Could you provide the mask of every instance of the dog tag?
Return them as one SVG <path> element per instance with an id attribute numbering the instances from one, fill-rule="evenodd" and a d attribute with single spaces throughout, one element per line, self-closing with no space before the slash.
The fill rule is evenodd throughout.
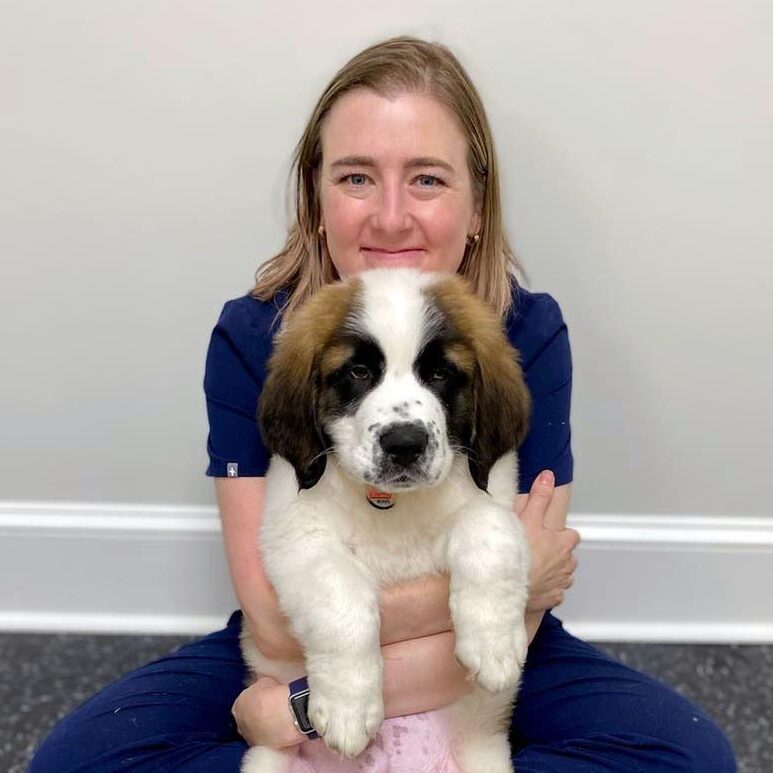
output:
<path id="1" fill-rule="evenodd" d="M 376 508 L 382 510 L 389 509 L 394 506 L 395 495 L 392 493 L 379 491 L 378 489 L 373 488 L 369 488 L 366 493 L 366 497 L 369 503 Z"/>

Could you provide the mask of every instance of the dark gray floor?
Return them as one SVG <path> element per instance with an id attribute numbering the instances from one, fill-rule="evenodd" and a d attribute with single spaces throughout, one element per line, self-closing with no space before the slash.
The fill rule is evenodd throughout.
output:
<path id="1" fill-rule="evenodd" d="M 3 634 L 0 638 L 0 771 L 23 773 L 32 752 L 40 739 L 56 720 L 97 690 L 122 674 L 167 652 L 187 640 L 181 637 L 151 637 Z M 605 644 L 600 647 L 627 664 L 665 681 L 703 707 L 727 733 L 737 753 L 740 773 L 773 773 L 773 734 L 770 727 L 773 714 L 773 646 L 740 646 Z"/>

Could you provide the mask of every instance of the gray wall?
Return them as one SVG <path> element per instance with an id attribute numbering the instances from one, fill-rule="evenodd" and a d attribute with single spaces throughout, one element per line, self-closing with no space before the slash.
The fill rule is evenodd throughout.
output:
<path id="1" fill-rule="evenodd" d="M 770 207 L 773 175 L 771 142 L 771 5 L 753 0 L 610 2 L 356 2 L 131 2 L 31 0 L 4 6 L 0 42 L 0 258 L 0 500 L 207 504 L 213 501 L 211 481 L 204 478 L 206 426 L 201 380 L 208 336 L 224 301 L 248 290 L 257 264 L 280 246 L 287 221 L 284 193 L 291 151 L 315 99 L 333 71 L 362 46 L 403 31 L 446 42 L 458 53 L 484 96 L 503 164 L 509 228 L 534 289 L 556 296 L 569 323 L 574 359 L 575 512 L 771 514 L 766 478 L 773 466 L 769 401 L 773 393 Z"/>

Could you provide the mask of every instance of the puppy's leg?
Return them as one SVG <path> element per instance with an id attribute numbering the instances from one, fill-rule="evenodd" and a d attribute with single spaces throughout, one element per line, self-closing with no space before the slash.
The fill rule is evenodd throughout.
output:
<path id="1" fill-rule="evenodd" d="M 463 773 L 514 773 L 514 769 L 511 759 L 511 752 L 507 734 L 501 733 L 493 736 L 475 738 L 471 737 L 466 739 L 460 747 L 459 752 L 456 758 L 458 766 Z"/>
<path id="2" fill-rule="evenodd" d="M 266 548 L 265 561 L 267 573 L 277 592 L 281 606 L 305 654 L 310 693 L 308 710 L 310 722 L 329 748 L 349 758 L 361 753 L 383 722 L 382 667 L 379 634 L 380 621 L 376 583 L 365 572 L 336 536 L 326 533 L 318 519 L 314 531 L 308 530 L 290 540 L 274 541 Z M 314 524 L 313 517 L 287 517 L 290 524 Z M 281 550 L 288 545 L 293 550 Z"/>
<path id="3" fill-rule="evenodd" d="M 514 688 L 518 683 L 526 655 L 528 641 L 524 620 L 528 589 L 528 550 L 519 520 L 511 511 L 484 495 L 458 513 L 449 534 L 447 556 L 450 579 L 450 607 L 456 638 L 456 655 L 481 687 L 492 693 Z"/>
<path id="4" fill-rule="evenodd" d="M 514 690 L 506 690 L 496 695 L 492 695 L 476 685 L 473 692 L 458 701 L 446 709 L 453 732 L 454 743 L 453 754 L 460 770 L 464 773 L 512 773 L 513 769 L 508 733 L 514 694 Z"/>

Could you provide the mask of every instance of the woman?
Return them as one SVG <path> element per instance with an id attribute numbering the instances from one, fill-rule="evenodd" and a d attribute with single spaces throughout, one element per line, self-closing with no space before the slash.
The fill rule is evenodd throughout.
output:
<path id="1" fill-rule="evenodd" d="M 703 712 L 665 686 L 618 663 L 568 634 L 550 613 L 572 581 L 577 533 L 565 527 L 573 468 L 569 424 L 571 361 L 567 332 L 557 305 L 549 295 L 528 293 L 513 278 L 520 268 L 509 246 L 502 224 L 497 166 L 489 126 L 478 95 L 458 61 L 445 47 L 402 37 L 368 48 L 345 65 L 320 97 L 296 153 L 296 219 L 283 250 L 262 267 L 252 294 L 227 303 L 211 339 L 205 382 L 210 423 L 208 474 L 214 476 L 231 576 L 243 613 L 260 648 L 271 657 L 285 659 L 300 653 L 277 606 L 276 597 L 261 569 L 257 538 L 268 459 L 253 418 L 276 325 L 325 282 L 375 266 L 409 266 L 465 274 L 479 295 L 499 309 L 511 340 L 519 350 L 533 401 L 531 431 L 519 451 L 520 482 L 517 510 L 525 524 L 532 554 L 528 619 L 531 643 L 512 725 L 512 752 L 518 771 L 732 771 L 736 767 L 727 741 Z M 31 771 L 237 771 L 247 742 L 299 749 L 297 770 L 303 770 L 305 737 L 295 729 L 287 704 L 288 688 L 265 679 L 245 689 L 238 642 L 240 613 L 235 613 L 226 628 L 128 676 L 103 691 L 56 727 L 33 761 Z M 412 715 L 449 704 L 468 689 L 464 671 L 455 660 L 448 606 L 448 578 L 432 578 L 385 589 L 381 601 L 386 717 Z M 429 750 L 412 750 L 405 770 L 435 770 Z M 352 770 L 386 770 L 385 755 L 376 750 Z"/>

